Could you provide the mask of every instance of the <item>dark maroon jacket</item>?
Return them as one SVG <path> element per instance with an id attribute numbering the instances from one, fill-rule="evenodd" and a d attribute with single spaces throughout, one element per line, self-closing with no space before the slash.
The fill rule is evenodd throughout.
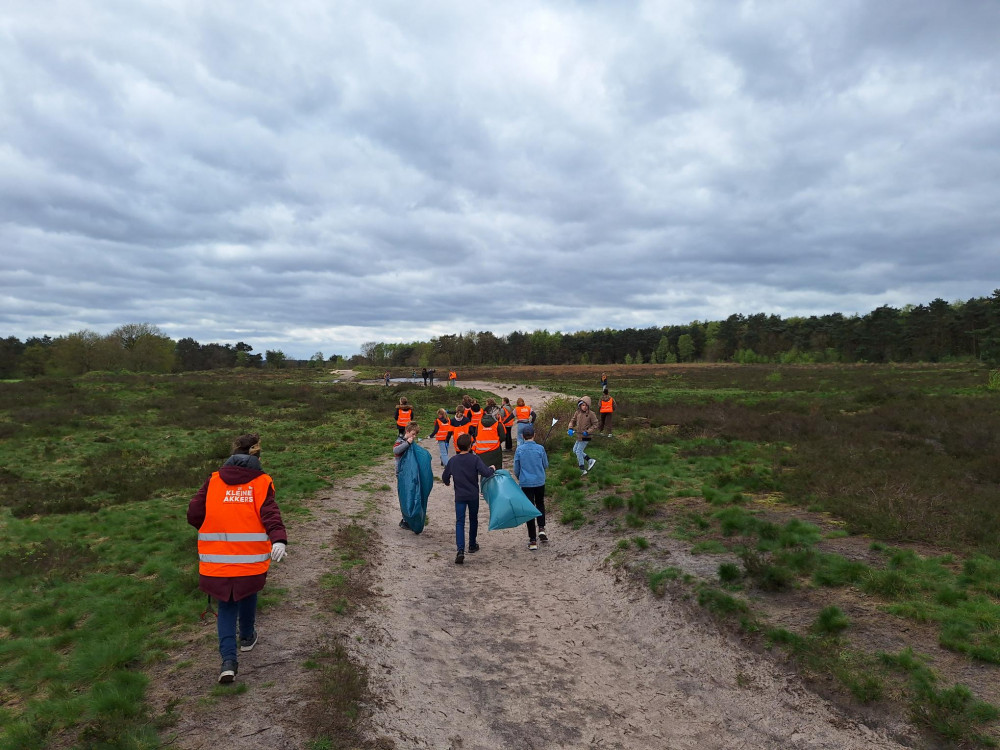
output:
<path id="1" fill-rule="evenodd" d="M 267 573 L 238 577 L 215 577 L 200 575 L 199 586 L 200 590 L 222 601 L 237 601 L 260 591 L 265 584 Z M 287 542 L 287 534 L 281 518 L 280 510 L 274 498 L 273 483 L 269 488 L 266 498 L 261 508 L 261 520 L 271 542 Z M 219 469 L 220 478 L 228 485 L 247 484 L 265 472 L 244 466 L 226 465 Z M 210 481 L 210 477 L 191 499 L 187 513 L 187 523 L 199 529 L 205 520 L 206 511 L 207 491 Z"/>

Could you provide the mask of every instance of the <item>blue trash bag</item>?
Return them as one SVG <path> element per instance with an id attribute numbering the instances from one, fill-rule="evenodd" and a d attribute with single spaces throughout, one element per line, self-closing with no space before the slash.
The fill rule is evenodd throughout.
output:
<path id="1" fill-rule="evenodd" d="M 508 470 L 500 469 L 495 472 L 492 477 L 481 480 L 482 493 L 490 508 L 489 530 L 515 528 L 542 514 L 529 500 Z"/>
<path id="2" fill-rule="evenodd" d="M 433 486 L 432 458 L 429 452 L 414 442 L 400 458 L 397 480 L 397 492 L 402 516 L 415 534 L 420 534 L 424 528 L 429 495 Z"/>

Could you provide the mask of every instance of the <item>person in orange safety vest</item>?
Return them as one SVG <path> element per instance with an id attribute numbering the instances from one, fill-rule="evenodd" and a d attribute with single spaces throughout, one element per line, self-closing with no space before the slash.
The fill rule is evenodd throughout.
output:
<path id="1" fill-rule="evenodd" d="M 487 412 L 484 412 L 480 422 L 473 446 L 474 452 L 478 454 L 484 463 L 497 469 L 501 469 L 503 452 L 501 444 L 506 434 L 506 430 L 498 419 Z"/>
<path id="2" fill-rule="evenodd" d="M 440 407 L 437 412 L 437 417 L 433 428 L 428 438 L 436 438 L 440 456 L 441 467 L 445 466 L 449 458 L 449 444 L 452 434 L 451 421 L 446 410 Z"/>
<path id="3" fill-rule="evenodd" d="M 525 442 L 522 433 L 525 426 L 529 424 L 534 424 L 537 415 L 530 406 L 526 405 L 523 398 L 518 398 L 516 402 L 515 411 L 517 430 L 517 442 L 519 447 Z"/>
<path id="4" fill-rule="evenodd" d="M 395 410 L 395 420 L 398 430 L 398 436 L 403 437 L 407 425 L 413 418 L 413 407 L 408 402 L 407 398 L 404 396 L 399 398 L 399 403 Z"/>
<path id="5" fill-rule="evenodd" d="M 287 535 L 277 503 L 271 477 L 264 472 L 259 457 L 261 448 L 259 434 L 244 434 L 234 441 L 232 454 L 225 464 L 208 479 L 191 499 L 187 513 L 187 522 L 198 529 L 199 588 L 217 601 L 217 630 L 222 667 L 218 680 L 221 684 L 234 682 L 238 669 L 238 653 L 251 651 L 257 642 L 256 619 L 257 594 L 264 587 L 270 563 L 282 560 L 286 553 Z"/>
<path id="6" fill-rule="evenodd" d="M 612 437 L 611 431 L 614 412 L 617 404 L 608 392 L 604 391 L 599 403 L 599 415 L 600 419 L 599 432 L 605 433 L 605 426 L 607 426 L 607 436 Z"/>

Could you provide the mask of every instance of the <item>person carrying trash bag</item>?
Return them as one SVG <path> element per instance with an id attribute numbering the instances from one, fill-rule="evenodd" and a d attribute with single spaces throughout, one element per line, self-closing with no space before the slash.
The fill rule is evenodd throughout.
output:
<path id="1" fill-rule="evenodd" d="M 478 518 L 480 491 L 479 477 L 491 478 L 495 471 L 492 467 L 485 465 L 478 455 L 470 452 L 472 440 L 468 433 L 458 434 L 456 441 L 456 455 L 447 463 L 442 478 L 444 486 L 450 486 L 453 477 L 455 481 L 456 539 L 457 549 L 455 564 L 463 564 L 465 557 L 465 520 L 467 512 L 469 519 L 469 554 L 476 553 L 481 548 L 477 542 L 478 530 Z"/>
<path id="2" fill-rule="evenodd" d="M 616 407 L 616 403 L 606 389 L 599 402 L 599 411 L 600 419 L 599 432 L 604 433 L 607 428 L 607 437 L 612 437 L 611 431 L 612 427 L 613 415 Z"/>
<path id="3" fill-rule="evenodd" d="M 414 444 L 419 435 L 419 425 L 414 421 L 407 425 L 404 436 L 397 438 L 393 448 L 397 480 L 397 493 L 402 517 L 398 527 L 411 530 L 417 534 L 421 533 L 425 525 L 427 504 L 434 480 L 429 452 L 418 444 Z"/>
<path id="4" fill-rule="evenodd" d="M 287 535 L 275 497 L 272 478 L 264 472 L 259 458 L 261 447 L 259 434 L 240 435 L 233 443 L 232 454 L 222 467 L 211 476 L 191 499 L 187 513 L 187 522 L 198 529 L 199 589 L 217 601 L 217 634 L 222 665 L 218 683 L 233 683 L 238 671 L 238 652 L 250 652 L 257 643 L 256 618 L 257 593 L 264 588 L 270 563 L 281 561 L 286 555 Z"/>
<path id="5" fill-rule="evenodd" d="M 537 536 L 535 517 L 527 521 L 528 540 L 528 549 L 532 551 L 537 550 L 539 541 L 547 543 L 548 537 L 545 527 L 545 509 L 544 500 L 546 476 L 548 465 L 547 454 L 544 447 L 534 442 L 534 426 L 528 425 L 523 432 L 525 441 L 514 454 L 513 474 L 518 481 L 522 491 L 539 513 L 537 520 Z"/>
<path id="6" fill-rule="evenodd" d="M 585 476 L 597 462 L 586 453 L 586 446 L 599 428 L 598 418 L 591 410 L 591 400 L 589 396 L 583 396 L 577 403 L 577 409 L 570 421 L 568 427 L 568 435 L 575 437 L 576 441 L 573 448 L 573 452 L 577 458 L 578 464 L 581 471 L 581 476 Z"/>

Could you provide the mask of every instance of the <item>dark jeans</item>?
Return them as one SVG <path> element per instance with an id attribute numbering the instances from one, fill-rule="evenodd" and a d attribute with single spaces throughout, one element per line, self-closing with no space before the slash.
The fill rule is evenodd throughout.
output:
<path id="1" fill-rule="evenodd" d="M 465 543 L 465 525 L 466 511 L 468 508 L 469 522 L 469 548 L 476 544 L 478 529 L 479 496 L 473 500 L 461 501 L 455 500 L 456 520 L 456 534 L 457 550 L 463 550 L 466 548 Z"/>
<path id="2" fill-rule="evenodd" d="M 257 600 L 257 594 L 255 593 L 238 601 L 230 601 L 224 602 L 217 599 L 218 607 L 217 628 L 220 654 L 223 661 L 229 660 L 237 661 L 237 620 L 239 624 L 240 637 L 251 638 L 254 631 Z"/>
<path id="3" fill-rule="evenodd" d="M 535 487 L 521 487 L 522 490 L 535 507 L 540 511 L 541 515 L 528 521 L 527 527 L 530 542 L 536 540 L 536 520 L 537 522 L 537 529 L 541 531 L 545 530 L 545 508 L 544 501 L 545 485 Z"/>
<path id="4" fill-rule="evenodd" d="M 504 446 L 505 450 L 510 451 L 512 450 L 512 439 L 513 435 L 514 425 L 506 428 L 506 432 L 504 440 Z"/>
<path id="5" fill-rule="evenodd" d="M 613 412 L 601 412 L 600 415 L 600 422 L 599 431 L 603 433 L 605 430 L 605 424 L 609 432 L 612 426 L 613 416 Z"/>

